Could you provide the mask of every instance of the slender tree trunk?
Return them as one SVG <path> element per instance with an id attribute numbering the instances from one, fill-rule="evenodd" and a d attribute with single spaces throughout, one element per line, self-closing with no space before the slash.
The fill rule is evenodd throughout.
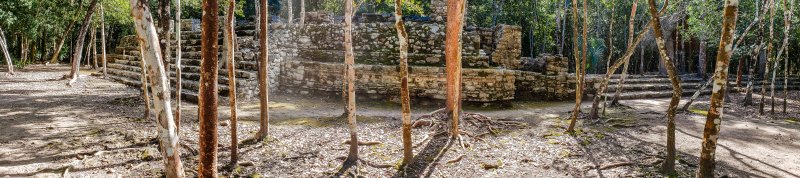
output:
<path id="1" fill-rule="evenodd" d="M 199 138 L 200 142 L 199 149 L 199 166 L 198 175 L 202 178 L 206 177 L 211 178 L 217 177 L 217 169 L 218 119 L 218 113 L 217 109 L 218 105 L 218 47 L 218 32 L 219 28 L 218 15 L 218 4 L 217 0 L 203 0 L 202 5 L 202 19 L 201 46 L 202 51 L 201 58 L 202 58 L 200 72 L 201 73 L 198 104 L 199 110 Z"/>
<path id="2" fill-rule="evenodd" d="M 709 78 L 707 82 L 698 89 L 693 95 L 688 102 L 684 103 L 686 104 L 681 108 L 681 111 L 687 111 L 691 105 L 700 95 L 707 87 L 709 85 L 713 82 L 713 78 Z"/>
<path id="3" fill-rule="evenodd" d="M 756 0 L 756 10 L 754 19 L 745 29 L 745 30 L 736 42 L 733 47 L 734 52 L 739 45 L 739 44 L 744 41 L 744 38 L 752 27 L 757 23 L 761 23 L 760 22 L 763 18 L 763 16 L 759 15 L 759 4 L 760 0 Z M 742 66 L 744 65 L 743 60 L 740 59 L 738 64 L 737 71 L 737 76 L 736 85 L 739 86 L 742 79 Z M 766 14 L 766 10 L 768 9 L 768 5 L 763 5 L 762 10 L 765 11 L 761 14 Z"/>
<path id="4" fill-rule="evenodd" d="M 176 11 L 175 17 L 176 25 L 175 31 L 176 37 L 176 49 L 175 66 L 176 74 L 175 78 L 176 82 L 175 94 L 176 98 L 175 121 L 176 125 L 176 130 L 179 135 L 180 131 L 181 115 L 182 93 L 182 65 L 181 67 L 182 56 L 181 27 L 181 7 L 180 0 L 175 0 L 174 3 L 175 3 Z"/>
<path id="5" fill-rule="evenodd" d="M 98 67 L 97 53 L 96 36 L 96 27 L 92 27 L 92 38 L 91 42 L 92 56 L 92 69 L 94 70 L 98 69 L 99 65 Z"/>
<path id="6" fill-rule="evenodd" d="M 161 62 L 158 39 L 147 4 L 146 0 L 131 0 L 132 14 L 135 25 L 134 25 L 138 35 L 138 40 L 143 43 L 144 53 L 144 58 L 147 62 L 146 70 L 151 74 L 149 81 L 154 95 L 154 105 L 158 120 L 157 124 L 159 135 L 159 146 L 166 168 L 166 177 L 173 178 L 184 177 L 183 167 L 180 158 L 180 153 L 177 145 L 179 138 L 177 134 L 170 103 L 169 87 L 166 82 L 168 74 Z"/>
<path id="7" fill-rule="evenodd" d="M 573 111 L 570 124 L 566 132 L 573 132 L 576 120 L 580 113 L 580 109 L 582 93 L 581 88 L 582 88 L 582 84 L 580 79 L 582 75 L 582 72 L 584 68 L 581 64 L 580 51 L 579 52 L 578 42 L 579 38 L 578 29 L 574 29 L 578 27 L 578 11 L 576 2 L 572 2 L 572 17 L 573 15 L 572 21 L 573 35 L 572 39 L 573 47 L 573 55 L 575 59 L 575 63 L 576 67 L 575 72 L 576 87 L 575 92 L 576 103 Z"/>
<path id="8" fill-rule="evenodd" d="M 14 75 L 14 67 L 12 63 L 12 60 L 9 53 L 7 45 L 7 39 L 5 35 L 4 34 L 4 30 L 3 32 L 2 27 L 0 27 L 0 51 L 1 49 L 6 60 L 7 70 L 8 68 L 7 74 L 10 75 Z"/>
<path id="9" fill-rule="evenodd" d="M 461 91 L 462 85 L 461 78 L 462 71 L 461 53 L 462 49 L 461 40 L 461 36 L 463 25 L 465 4 L 465 0 L 447 0 L 447 11 L 445 48 L 446 70 L 447 83 L 446 88 L 447 95 L 446 99 L 446 110 L 450 115 L 451 123 L 450 133 L 452 138 L 455 138 L 459 136 L 459 123 L 461 111 Z"/>
<path id="10" fill-rule="evenodd" d="M 305 9 L 305 0 L 300 0 L 300 25 L 303 26 L 305 25 L 305 18 L 306 14 Z"/>
<path id="11" fill-rule="evenodd" d="M 82 26 L 78 33 L 78 37 L 74 47 L 72 62 L 72 68 L 69 77 L 71 78 L 67 85 L 71 86 L 78 80 L 79 74 L 79 64 L 81 57 L 85 36 L 90 23 L 91 17 L 94 11 L 94 7 L 97 3 L 98 0 L 93 0 L 90 4 L 86 14 L 83 20 Z M 136 1 L 131 0 L 132 5 Z"/>
<path id="12" fill-rule="evenodd" d="M 91 59 L 92 53 L 91 53 L 95 36 L 93 34 L 94 28 L 92 27 L 90 27 L 89 40 L 87 44 L 86 45 L 85 58 L 82 60 L 86 62 L 82 64 L 84 65 L 82 66 L 91 68 Z"/>
<path id="13" fill-rule="evenodd" d="M 69 25 L 64 29 L 64 33 L 60 39 L 58 44 L 54 49 L 54 51 L 51 58 L 50 63 L 54 63 L 58 62 L 58 58 L 59 56 L 65 41 L 69 35 L 71 31 L 73 24 L 74 26 L 75 21 L 71 21 Z"/>
<path id="14" fill-rule="evenodd" d="M 354 56 L 352 41 L 352 29 L 353 7 L 353 0 L 345 0 L 344 11 L 344 29 L 343 29 L 345 57 L 345 78 L 347 85 L 347 100 L 346 104 L 348 125 L 350 137 L 350 146 L 349 153 L 345 162 L 348 163 L 355 163 L 359 158 L 358 147 L 357 124 L 356 116 L 355 83 Z"/>
<path id="15" fill-rule="evenodd" d="M 674 173 L 675 151 L 675 127 L 674 118 L 682 93 L 677 71 L 673 60 L 669 57 L 666 49 L 665 40 L 663 36 L 660 22 L 660 18 L 657 11 L 655 1 L 653 0 L 649 0 L 649 11 L 651 14 L 653 23 L 652 24 L 654 33 L 660 56 L 663 61 L 672 84 L 673 94 L 670 104 L 667 111 L 667 154 L 665 162 L 663 165 L 662 169 L 665 173 L 670 174 Z M 664 6 L 668 6 L 668 1 L 665 0 Z"/>
<path id="16" fill-rule="evenodd" d="M 606 69 L 608 72 L 610 64 L 610 63 L 613 56 L 613 49 L 614 51 L 613 44 L 613 29 L 614 17 L 613 15 L 614 9 L 613 5 L 612 7 L 609 26 L 607 34 L 607 38 L 609 49 L 607 58 L 606 63 Z M 602 94 L 603 98 L 603 110 L 602 114 L 605 115 L 606 113 L 606 106 L 608 102 L 607 101 L 608 96 L 604 94 L 600 93 L 595 94 L 598 95 Z M 597 115 L 597 110 L 598 109 L 594 108 L 592 110 L 592 114 Z"/>
<path id="17" fill-rule="evenodd" d="M 288 10 L 287 8 L 288 14 L 288 23 L 289 25 L 293 25 L 293 21 L 294 17 L 293 12 L 293 3 L 292 1 L 294 0 L 287 0 L 287 4 Z"/>
<path id="18" fill-rule="evenodd" d="M 758 66 L 761 57 L 762 49 L 764 46 L 764 27 L 765 21 L 764 23 L 762 19 L 767 15 L 770 6 L 770 1 L 765 0 L 765 4 L 762 9 L 762 14 L 759 18 L 758 22 L 759 26 L 759 35 L 757 35 L 759 44 L 754 50 L 751 56 L 752 64 L 749 71 L 750 71 L 749 82 L 746 91 L 746 95 L 742 105 L 746 106 L 753 105 L 753 96 L 752 98 L 754 84 L 756 75 L 755 70 Z M 742 41 L 741 37 L 738 41 Z"/>
<path id="19" fill-rule="evenodd" d="M 555 18 L 556 28 L 554 38 L 555 36 L 555 41 L 557 44 L 555 45 L 559 46 L 557 49 L 558 54 L 561 55 L 563 54 L 563 48 L 560 47 L 563 42 L 558 33 L 558 32 L 563 31 L 563 28 L 565 28 L 561 26 L 561 22 L 562 18 L 561 13 L 562 13 L 560 8 L 557 7 L 561 4 L 561 0 L 557 0 L 556 3 L 555 14 Z M 532 58 L 535 56 L 531 56 Z"/>
<path id="20" fill-rule="evenodd" d="M 170 72 L 169 62 L 171 59 L 171 52 L 170 54 L 171 46 L 170 42 L 171 38 L 171 34 L 169 33 L 171 29 L 171 22 L 170 24 L 171 19 L 170 0 L 158 0 L 159 9 L 158 16 L 158 27 L 160 28 L 158 31 L 159 35 L 162 39 L 161 43 L 163 44 L 161 53 L 163 61 L 162 62 L 166 70 Z M 167 84 L 171 83 L 167 79 Z"/>
<path id="21" fill-rule="evenodd" d="M 791 17 L 793 17 L 794 9 L 794 0 L 792 0 L 788 6 L 790 7 L 788 12 L 786 11 L 787 7 L 786 1 L 784 1 L 784 11 L 785 21 L 784 19 L 785 25 L 784 32 L 785 36 L 783 44 L 783 49 L 788 50 L 788 40 L 789 32 L 791 28 Z M 788 79 L 789 75 L 789 56 L 787 51 L 786 56 L 784 60 L 784 88 L 783 109 L 783 113 L 786 114 L 787 112 L 787 98 L 789 97 L 788 92 L 788 87 L 789 83 Z"/>
<path id="22" fill-rule="evenodd" d="M 411 124 L 410 97 L 408 83 L 408 63 L 407 58 L 408 52 L 408 37 L 404 25 L 402 9 L 403 0 L 395 0 L 395 27 L 397 30 L 399 44 L 400 74 L 401 86 L 400 90 L 402 109 L 402 126 L 403 150 L 404 148 L 402 165 L 408 165 L 413 160 L 413 155 L 411 131 Z"/>
<path id="23" fill-rule="evenodd" d="M 260 125 L 259 130 L 256 135 L 256 140 L 261 140 L 267 137 L 269 133 L 269 110 L 268 106 L 269 96 L 269 91 L 268 72 L 269 68 L 268 53 L 269 55 L 268 46 L 268 35 L 269 31 L 268 26 L 268 11 L 267 0 L 259 0 L 258 10 L 259 12 L 259 21 L 257 25 L 259 40 L 259 52 L 258 59 L 259 65 L 258 76 L 259 84 L 258 84 L 260 100 Z"/>
<path id="24" fill-rule="evenodd" d="M 234 45 L 236 41 L 234 30 L 234 19 L 235 21 L 234 12 L 236 0 L 230 0 L 226 18 L 225 29 L 226 46 L 225 48 L 227 60 L 229 97 L 230 103 L 230 122 L 231 144 L 231 165 L 236 165 L 238 158 L 237 118 L 236 87 L 236 78 L 235 71 L 236 73 L 235 56 L 235 49 Z"/>
<path id="25" fill-rule="evenodd" d="M 563 17 L 561 22 L 562 26 L 561 35 L 561 42 L 559 47 L 560 55 L 563 55 L 563 53 L 560 53 L 564 51 L 564 46 L 566 39 L 565 40 L 566 22 L 566 11 L 568 7 L 567 6 L 567 0 L 565 0 L 563 4 L 561 16 Z M 573 31 L 575 27 L 573 25 Z M 533 57 L 532 55 L 531 57 Z"/>
<path id="26" fill-rule="evenodd" d="M 107 67 L 106 48 L 106 44 L 105 35 L 106 37 L 105 28 L 105 22 L 104 9 L 102 5 L 103 4 L 100 4 L 101 28 L 101 49 L 102 55 L 103 69 L 102 69 L 104 78 L 105 77 L 107 77 Z"/>
<path id="27" fill-rule="evenodd" d="M 769 38 L 767 44 L 767 53 L 766 51 L 767 60 L 764 71 L 763 78 L 761 85 L 761 101 L 759 104 L 759 114 L 762 115 L 764 114 L 764 110 L 766 95 L 766 90 L 769 77 L 769 73 L 771 69 L 771 65 L 775 59 L 772 56 L 772 49 L 773 47 L 772 42 L 774 34 L 774 17 L 775 5 L 774 0 L 770 0 L 769 7 L 769 11 L 770 15 L 769 16 L 770 20 L 769 31 Z"/>
<path id="28" fill-rule="evenodd" d="M 700 43 L 698 59 L 698 73 L 701 77 L 705 79 L 707 77 L 706 72 L 706 48 L 707 44 L 706 40 L 702 40 Z"/>
<path id="29" fill-rule="evenodd" d="M 145 108 L 143 116 L 144 119 L 149 119 L 149 118 L 151 114 L 151 110 L 152 106 L 150 102 L 151 100 L 149 93 L 151 93 L 147 83 L 148 82 L 147 78 L 146 61 L 144 53 L 144 43 L 143 45 L 140 41 L 139 47 L 140 57 L 140 80 L 143 100 L 145 105 Z"/>
<path id="30" fill-rule="evenodd" d="M 703 140 L 697 175 L 695 176 L 699 178 L 714 177 L 716 143 L 719 136 L 718 134 L 724 107 L 724 97 L 726 93 L 728 74 L 728 65 L 732 52 L 732 44 L 738 8 L 738 0 L 726 0 L 725 4 L 721 38 L 720 39 L 720 44 L 718 48 L 717 59 L 714 77 L 714 84 L 712 92 L 711 101 L 704 129 Z"/>
<path id="31" fill-rule="evenodd" d="M 624 65 L 623 70 L 621 74 L 622 75 L 619 81 L 618 82 L 615 94 L 612 100 L 611 105 L 614 106 L 619 104 L 619 98 L 623 89 L 623 85 L 625 80 L 627 76 L 627 72 L 629 67 L 630 62 L 629 60 L 624 63 Z M 633 42 L 634 29 L 634 25 L 637 8 L 637 1 L 632 1 L 632 4 L 631 13 L 629 17 L 629 23 L 628 40 L 627 42 L 628 48 L 634 48 L 629 50 L 635 50 L 635 46 L 630 46 Z"/>

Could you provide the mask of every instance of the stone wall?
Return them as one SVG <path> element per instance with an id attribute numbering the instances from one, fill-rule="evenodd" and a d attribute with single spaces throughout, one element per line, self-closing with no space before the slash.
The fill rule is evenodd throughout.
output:
<path id="1" fill-rule="evenodd" d="M 463 97 L 465 101 L 487 102 L 526 99 L 556 100 L 574 97 L 575 77 L 567 74 L 568 58 L 551 56 L 539 56 L 535 60 L 543 62 L 541 71 L 526 71 L 520 59 L 521 27 L 502 25 L 495 28 L 465 28 L 462 38 L 463 44 Z M 316 92 L 325 92 L 340 94 L 342 87 L 343 56 L 342 35 L 342 24 L 332 23 L 308 23 L 304 26 L 271 22 L 269 38 L 269 82 L 273 91 L 305 94 Z M 399 75 L 396 31 L 392 22 L 354 23 L 354 50 L 356 58 L 356 87 L 359 96 L 396 96 L 399 92 Z M 444 51 L 445 25 L 441 23 L 427 22 L 407 22 L 406 26 L 409 36 L 410 89 L 412 97 L 445 99 L 446 84 Z M 239 96 L 243 101 L 256 99 L 258 45 L 253 24 L 241 23 L 236 28 L 238 47 L 236 53 Z M 191 101 L 197 89 L 196 83 L 199 79 L 200 45 L 199 20 L 184 20 L 180 27 L 184 30 L 183 43 L 184 98 Z M 132 37 L 125 37 L 115 51 L 120 56 L 118 61 L 110 65 L 113 69 L 109 73 L 127 78 L 117 77 L 120 82 L 133 85 L 138 81 L 138 45 Z M 220 58 L 220 95 L 227 96 L 227 81 L 223 58 Z M 330 19 L 329 15 L 322 14 L 319 19 Z M 591 78 L 586 86 L 593 86 Z"/>
<path id="2" fill-rule="evenodd" d="M 292 93 L 308 94 L 318 91 L 341 92 L 342 86 L 344 65 L 340 63 L 331 63 L 308 61 L 287 61 L 282 64 L 283 72 L 280 78 L 280 90 Z M 502 69 L 468 69 L 463 69 L 463 98 L 467 101 L 476 101 L 480 102 L 501 101 L 514 99 L 515 85 L 515 71 Z M 360 95 L 399 95 L 400 83 L 398 66 L 356 64 L 355 68 L 356 72 L 356 92 Z M 409 86 L 411 95 L 417 97 L 423 97 L 437 99 L 446 99 L 446 91 L 445 68 L 441 67 L 413 66 L 409 68 Z"/>

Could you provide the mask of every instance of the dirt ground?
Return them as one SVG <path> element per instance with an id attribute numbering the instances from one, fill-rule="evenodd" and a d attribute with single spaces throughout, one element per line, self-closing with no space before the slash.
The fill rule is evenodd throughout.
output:
<path id="1" fill-rule="evenodd" d="M 481 113 L 494 119 L 506 119 L 528 123 L 528 128 L 497 129 L 497 134 L 489 134 L 478 138 L 464 137 L 469 146 L 462 148 L 457 142 L 435 136 L 430 142 L 420 143 L 428 134 L 437 131 L 425 127 L 414 129 L 413 138 L 417 157 L 406 170 L 400 170 L 398 166 L 402 157 L 399 104 L 376 100 L 358 100 L 359 136 L 361 140 L 383 142 L 376 145 L 360 147 L 360 157 L 372 163 L 392 165 L 392 168 L 377 168 L 366 165 L 359 166 L 358 176 L 372 177 L 665 177 L 659 171 L 665 152 L 665 110 L 669 99 L 624 100 L 621 107 L 608 108 L 606 118 L 598 120 L 580 120 L 576 136 L 564 134 L 573 102 L 557 102 L 514 101 L 502 107 L 473 105 L 465 107 L 466 112 Z M 65 174 L 78 177 L 153 177 L 162 175 L 163 164 L 155 141 L 156 131 L 153 118 L 142 118 L 143 105 L 139 90 L 84 72 L 76 86 L 67 87 L 61 77 L 69 71 L 68 66 L 30 66 L 13 76 L 0 76 L 0 177 L 59 177 Z M 228 177 L 330 177 L 340 171 L 343 162 L 336 158 L 347 155 L 347 146 L 342 143 L 348 139 L 346 121 L 338 118 L 343 108 L 338 97 L 288 95 L 278 92 L 270 96 L 271 139 L 263 142 L 240 144 L 240 166 L 228 166 L 230 137 L 228 122 L 229 107 L 220 107 L 219 150 L 220 174 Z M 741 93 L 732 94 L 726 104 L 717 151 L 717 176 L 740 177 L 800 177 L 800 100 L 800 91 L 790 91 L 788 115 L 780 114 L 780 104 L 774 116 L 759 116 L 756 107 L 743 107 L 739 104 L 743 97 Z M 697 167 L 708 100 L 708 96 L 699 99 L 689 112 L 677 115 L 677 177 L 692 177 Z M 193 149 L 198 145 L 197 106 L 190 103 L 184 103 L 181 134 L 183 164 L 189 176 L 196 176 L 197 156 Z M 257 101 L 240 102 L 239 140 L 251 139 L 257 129 L 259 112 Z M 427 104 L 412 108 L 414 118 L 438 109 L 439 105 Z M 464 126 L 465 130 L 477 135 L 485 130 Z M 591 103 L 586 101 L 582 112 L 588 112 Z M 775 98 L 783 98 L 781 91 Z"/>

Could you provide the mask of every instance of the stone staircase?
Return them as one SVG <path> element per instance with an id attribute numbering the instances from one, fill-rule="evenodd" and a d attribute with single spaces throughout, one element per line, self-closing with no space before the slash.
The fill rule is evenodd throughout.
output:
<path id="1" fill-rule="evenodd" d="M 182 74 L 182 88 L 181 95 L 184 100 L 197 103 L 198 97 L 200 74 L 201 52 L 201 35 L 199 31 L 193 31 L 189 28 L 184 27 L 182 33 L 182 58 L 181 62 Z M 115 49 L 114 54 L 109 55 L 108 73 L 111 74 L 110 78 L 124 84 L 135 87 L 141 87 L 140 78 L 141 71 L 138 44 L 136 44 L 134 39 L 123 39 L 120 45 Z M 246 58 L 238 50 L 235 55 L 236 57 L 237 98 L 241 100 L 247 100 L 256 98 L 259 93 L 256 89 L 257 83 L 257 64 L 251 56 Z M 225 58 L 222 57 L 223 50 L 220 48 L 218 84 L 218 89 L 221 102 L 226 102 L 225 97 L 229 97 L 227 70 Z M 252 39 L 254 32 L 254 27 L 252 26 L 238 26 L 236 31 L 238 39 L 248 38 Z M 176 75 L 174 62 L 175 52 L 172 50 L 172 59 L 169 59 L 169 78 L 173 96 L 175 93 L 174 88 L 176 80 Z M 220 29 L 219 38 L 219 43 L 222 47 L 222 32 Z M 175 40 L 171 40 L 172 46 L 176 47 Z"/>
<path id="2" fill-rule="evenodd" d="M 628 75 L 626 78 L 622 87 L 622 92 L 620 95 L 620 99 L 624 100 L 637 99 L 660 98 L 667 98 L 672 97 L 672 87 L 670 79 L 665 75 Z M 684 97 L 692 95 L 704 85 L 708 81 L 699 77 L 691 75 L 685 75 L 681 77 L 681 87 L 683 92 L 682 94 Z M 621 75 L 614 75 L 609 82 L 608 90 L 603 94 L 610 98 L 614 96 L 615 92 L 619 89 L 617 84 L 620 79 Z M 791 90 L 800 90 L 800 78 L 794 76 L 790 76 L 788 88 Z M 756 78 L 754 82 L 754 87 L 755 91 L 760 91 L 761 83 L 762 82 L 760 78 Z M 775 85 L 776 89 L 780 88 L 782 91 L 783 85 L 783 78 L 780 77 L 776 80 Z M 712 85 L 708 87 L 700 93 L 706 95 L 711 94 Z M 750 76 L 743 76 L 742 87 L 745 87 Z M 736 77 L 729 77 L 729 86 L 735 85 Z"/>

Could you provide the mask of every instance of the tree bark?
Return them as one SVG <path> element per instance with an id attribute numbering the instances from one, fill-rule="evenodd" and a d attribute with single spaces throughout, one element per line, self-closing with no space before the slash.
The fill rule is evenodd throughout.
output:
<path id="1" fill-rule="evenodd" d="M 106 44 L 105 35 L 106 37 L 105 30 L 105 22 L 104 9 L 102 5 L 103 4 L 100 4 L 101 28 L 101 49 L 102 55 L 103 69 L 102 69 L 104 78 L 105 77 L 107 77 L 107 67 L 106 48 Z"/>
<path id="2" fill-rule="evenodd" d="M 349 152 L 345 163 L 354 163 L 359 160 L 358 151 L 357 122 L 356 117 L 355 82 L 354 57 L 352 42 L 352 29 L 353 7 L 353 0 L 345 0 L 344 11 L 344 29 L 343 29 L 345 57 L 345 78 L 347 85 L 347 100 L 346 105 L 348 125 L 350 137 L 351 138 Z"/>
<path id="3" fill-rule="evenodd" d="M 78 80 L 79 74 L 79 63 L 82 56 L 81 55 L 83 51 L 83 45 L 86 33 L 90 23 L 91 17 L 94 11 L 94 8 L 98 0 L 93 0 L 90 4 L 86 14 L 83 20 L 82 26 L 78 33 L 78 38 L 74 47 L 72 62 L 72 67 L 71 71 L 69 75 L 71 79 L 66 85 L 71 86 Z M 131 0 L 133 5 L 134 0 Z"/>
<path id="4" fill-rule="evenodd" d="M 697 90 L 690 99 L 681 109 L 683 111 L 687 111 L 691 105 L 700 95 L 707 87 L 709 85 L 713 82 L 713 78 L 709 78 L 708 81 Z"/>
<path id="5" fill-rule="evenodd" d="M 462 72 L 461 53 L 462 49 L 461 40 L 461 36 L 463 25 L 465 4 L 465 0 L 447 0 L 447 11 L 445 48 L 446 74 L 447 81 L 446 88 L 447 95 L 446 100 L 446 110 L 451 121 L 450 135 L 454 138 L 459 137 L 459 123 L 461 111 L 461 98 L 462 78 L 461 74 Z"/>
<path id="6" fill-rule="evenodd" d="M 269 133 L 269 110 L 268 106 L 269 96 L 269 85 L 268 81 L 269 79 L 268 72 L 269 68 L 268 53 L 269 55 L 268 46 L 268 35 L 269 31 L 268 26 L 268 11 L 267 0 L 259 0 L 259 8 L 257 8 L 259 12 L 259 20 L 257 25 L 259 40 L 259 49 L 258 62 L 259 66 L 258 75 L 259 85 L 258 83 L 260 104 L 260 125 L 259 130 L 256 135 L 256 140 L 260 141 L 267 137 Z"/>
<path id="7" fill-rule="evenodd" d="M 175 78 L 176 82 L 175 94 L 176 98 L 175 121 L 176 125 L 176 130 L 178 134 L 180 133 L 182 100 L 182 65 L 181 67 L 182 56 L 181 27 L 181 4 L 180 0 L 175 0 L 176 11 L 175 18 L 177 28 L 175 28 L 176 40 L 176 49 L 175 66 L 176 74 Z"/>
<path id="8" fill-rule="evenodd" d="M 234 45 L 236 41 L 234 30 L 234 19 L 235 21 L 234 12 L 236 0 L 230 0 L 225 25 L 225 43 L 226 47 L 225 48 L 227 60 L 229 97 L 230 103 L 230 122 L 231 144 L 231 165 L 236 165 L 238 158 L 237 118 L 236 85 L 236 78 L 235 71 L 236 73 L 235 56 L 235 49 Z"/>
<path id="9" fill-rule="evenodd" d="M 157 36 L 147 4 L 147 0 L 131 0 L 132 13 L 138 38 L 146 52 L 144 52 L 144 58 L 147 62 L 146 69 L 151 75 L 149 80 L 154 96 L 154 101 L 155 111 L 158 119 L 157 124 L 159 136 L 159 146 L 166 168 L 166 177 L 173 178 L 184 177 L 183 167 L 180 158 L 180 153 L 177 145 L 179 138 L 176 132 L 175 124 L 172 117 L 170 101 L 169 88 L 166 82 L 168 74 L 161 62 L 160 49 Z"/>
<path id="10" fill-rule="evenodd" d="M 664 64 L 672 84 L 673 94 L 667 112 L 667 154 L 665 162 L 663 165 L 662 169 L 665 173 L 670 174 L 674 173 L 675 159 L 675 126 L 674 119 L 676 111 L 682 95 L 682 91 L 678 77 L 678 74 L 673 60 L 668 54 L 663 36 L 660 22 L 660 18 L 657 11 L 655 1 L 653 0 L 649 0 L 649 11 L 652 17 L 652 24 L 655 38 L 660 56 Z M 668 4 L 669 1 L 665 0 L 665 8 Z"/>
<path id="11" fill-rule="evenodd" d="M 54 63 L 58 62 L 58 58 L 59 56 L 65 41 L 69 35 L 70 29 L 71 31 L 73 24 L 74 26 L 75 21 L 71 21 L 69 25 L 64 29 L 64 33 L 60 39 L 58 44 L 54 50 L 54 51 L 51 58 L 50 63 Z"/>
<path id="12" fill-rule="evenodd" d="M 575 71 L 576 77 L 575 76 L 576 84 L 576 88 L 575 92 L 576 102 L 572 115 L 570 124 L 566 132 L 573 132 L 576 120 L 580 113 L 580 109 L 582 93 L 581 89 L 582 87 L 581 77 L 585 65 L 582 66 L 581 63 L 580 53 L 578 45 L 578 40 L 579 36 L 577 28 L 578 28 L 578 11 L 576 2 L 572 2 L 572 13 L 573 19 L 572 17 L 573 37 L 573 55 L 575 59 L 575 63 L 576 67 Z"/>
<path id="13" fill-rule="evenodd" d="M 140 59 L 140 80 L 143 100 L 145 105 L 145 108 L 143 116 L 144 119 L 149 119 L 149 118 L 151 114 L 151 110 L 152 106 L 150 102 L 151 100 L 149 93 L 151 93 L 147 83 L 148 82 L 147 78 L 146 63 L 147 62 L 145 58 L 143 42 L 140 41 L 139 47 Z"/>
<path id="14" fill-rule="evenodd" d="M 619 104 L 619 98 L 623 89 L 623 85 L 626 78 L 630 62 L 630 60 L 629 60 L 624 63 L 624 65 L 623 70 L 621 74 L 622 75 L 619 81 L 618 82 L 616 91 L 611 103 L 612 107 Z M 631 13 L 629 17 L 629 24 L 628 39 L 627 43 L 628 47 L 629 48 L 633 47 L 634 49 L 630 49 L 635 51 L 635 47 L 636 46 L 629 46 L 633 43 L 634 31 L 634 25 L 637 8 L 637 1 L 632 1 L 632 4 Z"/>
<path id="15" fill-rule="evenodd" d="M 217 177 L 217 169 L 218 119 L 218 113 L 217 109 L 218 103 L 218 52 L 219 48 L 218 43 L 218 35 L 219 25 L 217 13 L 219 13 L 217 0 L 203 0 L 202 5 L 202 19 L 201 46 L 202 51 L 201 56 L 202 59 L 200 69 L 201 77 L 200 82 L 198 106 L 199 110 L 199 138 L 200 142 L 199 149 L 199 167 L 198 174 L 201 178 L 206 177 L 210 178 Z"/>
<path id="16" fill-rule="evenodd" d="M 784 11 L 785 21 L 784 19 L 785 25 L 784 32 L 785 36 L 783 44 L 783 49 L 786 50 L 788 49 L 788 40 L 789 32 L 791 28 L 791 17 L 793 17 L 794 9 L 794 0 L 792 0 L 788 6 L 790 11 L 786 11 L 787 5 L 785 0 L 784 3 Z M 789 80 L 788 82 L 789 72 L 789 57 L 787 50 L 786 57 L 784 61 L 784 88 L 783 109 L 783 113 L 786 114 L 787 112 L 787 106 L 788 90 Z"/>
<path id="17" fill-rule="evenodd" d="M 304 26 L 305 24 L 305 18 L 306 14 L 305 9 L 305 0 L 300 0 L 300 26 Z"/>
<path id="18" fill-rule="evenodd" d="M 772 58 L 772 49 L 773 47 L 772 42 L 774 34 L 774 17 L 775 5 L 774 0 L 770 0 L 769 7 L 770 18 L 769 33 L 769 37 L 767 45 L 767 53 L 766 51 L 767 61 L 765 67 L 763 78 L 761 85 L 761 101 L 759 104 L 759 114 L 762 115 L 764 114 L 764 110 L 766 95 L 766 90 L 769 77 L 768 76 L 771 69 L 771 65 L 774 61 L 774 58 Z"/>
<path id="19" fill-rule="evenodd" d="M 94 70 L 98 69 L 99 65 L 98 67 L 97 53 L 96 36 L 96 27 L 92 27 L 92 38 L 91 42 L 92 54 L 91 62 L 92 60 L 92 69 Z"/>
<path id="20" fill-rule="evenodd" d="M 402 126 L 403 148 L 404 149 L 403 156 L 402 165 L 406 165 L 410 164 L 413 158 L 412 140 L 411 133 L 411 121 L 410 98 L 408 83 L 408 62 L 407 58 L 408 54 L 408 35 L 405 30 L 402 11 L 403 0 L 395 0 L 395 28 L 397 29 L 397 33 L 399 45 L 400 73 L 401 86 L 400 90 L 402 110 Z"/>
<path id="21" fill-rule="evenodd" d="M 766 23 L 761 20 L 768 12 L 770 6 L 770 1 L 765 0 L 765 4 L 762 9 L 763 9 L 762 16 L 760 16 L 758 24 L 759 24 L 759 35 L 757 35 L 759 43 L 760 44 L 756 47 L 751 55 L 752 64 L 749 71 L 750 76 L 749 77 L 749 82 L 747 86 L 746 93 L 743 103 L 746 106 L 753 105 L 753 98 L 752 96 L 756 73 L 755 74 L 755 69 L 758 68 L 761 56 L 762 50 L 764 46 L 764 24 Z M 742 39 L 738 40 L 742 42 Z"/>
<path id="22" fill-rule="evenodd" d="M 706 50 L 707 42 L 704 40 L 703 39 L 700 43 L 698 59 L 698 73 L 701 77 L 705 79 L 707 77 L 706 72 Z"/>
<path id="23" fill-rule="evenodd" d="M 738 0 L 726 0 L 724 10 L 724 15 L 720 43 L 718 48 L 717 59 L 714 77 L 714 84 L 712 93 L 710 106 L 704 128 L 703 141 L 698 171 L 696 175 L 699 178 L 714 177 L 716 143 L 719 136 L 718 134 L 724 107 L 724 97 L 726 93 L 728 74 L 728 65 L 732 52 L 732 43 L 735 29 L 738 7 Z"/>
<path id="24" fill-rule="evenodd" d="M 6 60 L 7 70 L 8 68 L 7 74 L 10 75 L 14 75 L 14 67 L 12 63 L 12 60 L 9 53 L 7 45 L 7 39 L 5 35 L 4 34 L 4 30 L 3 32 L 2 27 L 0 27 L 0 51 L 1 49 Z"/>
<path id="25" fill-rule="evenodd" d="M 613 5 L 610 15 L 610 21 L 606 40 L 607 38 L 609 48 L 606 63 L 606 70 L 608 71 L 613 54 L 614 49 L 613 46 L 613 29 L 614 17 L 613 15 L 614 9 Z M 604 94 L 603 95 L 603 110 L 602 114 L 605 115 L 606 113 L 606 106 L 608 102 L 607 101 L 608 96 Z M 593 114 L 597 114 L 596 108 L 592 109 Z"/>
<path id="26" fill-rule="evenodd" d="M 170 20 L 171 20 L 170 0 L 158 0 L 159 9 L 158 18 L 158 25 L 160 29 L 158 31 L 159 35 L 161 38 L 161 44 L 163 44 L 161 53 L 163 61 L 162 62 L 168 72 L 170 70 L 169 63 L 170 59 L 171 61 L 171 56 L 170 52 L 171 48 L 170 40 L 171 40 L 170 34 L 171 26 Z M 167 79 L 167 84 L 171 83 Z"/>
<path id="27" fill-rule="evenodd" d="M 288 10 L 287 8 L 288 16 L 288 20 L 287 20 L 289 25 L 293 25 L 293 21 L 294 17 L 293 12 L 293 5 L 292 1 L 294 0 L 287 0 L 287 4 Z"/>

